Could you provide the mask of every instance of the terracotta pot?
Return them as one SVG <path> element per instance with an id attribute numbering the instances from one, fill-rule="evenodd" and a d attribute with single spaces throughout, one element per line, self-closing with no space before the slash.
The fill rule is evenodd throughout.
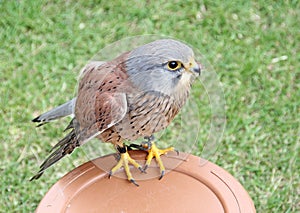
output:
<path id="1" fill-rule="evenodd" d="M 107 172 L 117 163 L 114 155 L 109 155 L 95 159 L 80 166 L 70 172 L 58 181 L 48 192 L 42 200 L 36 210 L 37 213 L 46 212 L 73 212 L 71 213 L 84 212 L 181 212 L 227 212 L 231 213 L 240 212 L 246 213 L 255 212 L 255 208 L 251 199 L 239 182 L 223 169 L 212 163 L 195 156 L 182 153 L 178 155 L 175 153 L 170 153 L 166 156 L 161 156 L 165 166 L 168 171 L 162 179 L 158 181 L 159 172 L 154 159 L 146 174 L 141 172 L 135 168 L 131 168 L 132 173 L 140 187 L 137 187 L 125 179 L 124 171 L 121 170 L 109 180 Z M 146 155 L 144 151 L 131 151 L 131 156 L 139 161 L 143 165 Z"/>

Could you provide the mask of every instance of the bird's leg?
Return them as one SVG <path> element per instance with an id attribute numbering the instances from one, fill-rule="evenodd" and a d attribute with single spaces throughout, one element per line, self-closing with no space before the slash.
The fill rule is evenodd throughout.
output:
<path id="1" fill-rule="evenodd" d="M 109 178 L 118 170 L 122 167 L 123 167 L 127 176 L 128 180 L 132 183 L 137 186 L 139 186 L 134 179 L 130 171 L 129 164 L 129 163 L 133 165 L 133 166 L 137 168 L 142 172 L 144 172 L 144 171 L 140 165 L 133 159 L 130 156 L 127 151 L 127 149 L 126 145 L 122 144 L 124 145 L 122 147 L 117 145 L 117 149 L 120 155 L 119 161 L 118 162 L 111 170 L 109 174 Z"/>
<path id="2" fill-rule="evenodd" d="M 147 160 L 145 165 L 144 167 L 144 171 L 148 168 L 150 164 L 152 159 L 155 157 L 156 161 L 158 163 L 160 170 L 160 174 L 162 175 L 158 178 L 160 179 L 164 176 L 165 172 L 165 168 L 162 161 L 160 156 L 170 151 L 175 151 L 174 147 L 170 147 L 165 149 L 161 149 L 157 148 L 157 147 L 153 141 L 154 140 L 154 136 L 149 136 L 151 137 L 145 137 L 146 141 L 141 144 L 141 147 L 143 147 L 143 150 L 147 150 L 148 152 Z"/>

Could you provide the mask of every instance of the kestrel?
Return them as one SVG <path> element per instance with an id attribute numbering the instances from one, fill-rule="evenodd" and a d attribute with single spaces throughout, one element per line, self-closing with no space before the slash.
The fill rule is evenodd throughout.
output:
<path id="1" fill-rule="evenodd" d="M 153 134 L 167 127 L 185 103 L 189 95 L 193 80 L 200 75 L 200 65 L 196 62 L 193 51 L 190 47 L 178 41 L 170 39 L 161 39 L 144 45 L 123 54 L 109 62 L 92 62 L 84 68 L 79 84 L 77 97 L 64 104 L 53 109 L 31 120 L 42 124 L 71 114 L 75 115 L 68 126 L 69 134 L 57 143 L 53 148 L 50 155 L 40 167 L 39 171 L 31 180 L 39 178 L 46 169 L 93 137 L 97 137 L 103 142 L 108 142 L 113 144 L 120 155 L 118 163 L 109 171 L 111 175 L 123 166 L 130 183 L 137 184 L 131 174 L 129 167 L 129 163 L 142 171 L 146 169 L 154 157 L 160 167 L 161 179 L 166 171 L 159 155 L 175 149 L 172 147 L 162 150 L 158 148 L 153 141 Z M 128 146 L 125 145 L 125 141 L 132 141 L 142 137 L 148 139 L 147 147 L 148 155 L 144 168 L 131 158 L 127 151 Z"/>

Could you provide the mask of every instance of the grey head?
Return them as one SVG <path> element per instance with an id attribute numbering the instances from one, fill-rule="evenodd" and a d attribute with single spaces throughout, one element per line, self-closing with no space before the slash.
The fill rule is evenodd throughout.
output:
<path id="1" fill-rule="evenodd" d="M 143 91 L 156 91 L 167 95 L 171 95 L 181 90 L 188 90 L 194 78 L 200 74 L 200 66 L 196 63 L 193 50 L 188 46 L 178 41 L 171 39 L 161 39 L 141 46 L 131 51 L 126 62 L 126 68 L 130 81 L 138 88 Z"/>

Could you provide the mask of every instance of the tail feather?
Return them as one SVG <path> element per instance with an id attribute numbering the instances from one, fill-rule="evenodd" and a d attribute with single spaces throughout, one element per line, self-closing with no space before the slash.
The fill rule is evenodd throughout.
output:
<path id="1" fill-rule="evenodd" d="M 73 98 L 73 99 L 51 110 L 40 115 L 32 120 L 32 122 L 40 122 L 39 126 L 43 125 L 53 120 L 60 119 L 58 118 L 64 117 L 70 115 L 74 113 L 75 104 L 76 102 L 76 98 Z"/>
<path id="2" fill-rule="evenodd" d="M 66 155 L 72 153 L 74 149 L 80 145 L 78 140 L 74 129 L 72 129 L 72 131 L 65 137 L 61 140 L 52 148 L 51 152 L 52 152 L 45 161 L 41 164 L 40 169 L 37 174 L 30 179 L 30 181 L 40 178 L 42 174 L 43 174 L 45 170 L 57 162 L 61 159 Z M 71 122 L 72 123 L 73 119 Z"/>
<path id="3" fill-rule="evenodd" d="M 75 133 L 74 124 L 73 124 L 75 119 L 72 119 L 72 120 L 68 126 L 68 127 L 66 128 L 71 129 L 73 130 L 61 140 L 55 145 L 54 145 L 50 151 L 51 152 L 52 152 L 58 148 L 62 147 L 63 146 L 65 145 L 63 144 L 71 144 L 69 143 L 76 139 L 77 140 L 76 134 Z"/>

